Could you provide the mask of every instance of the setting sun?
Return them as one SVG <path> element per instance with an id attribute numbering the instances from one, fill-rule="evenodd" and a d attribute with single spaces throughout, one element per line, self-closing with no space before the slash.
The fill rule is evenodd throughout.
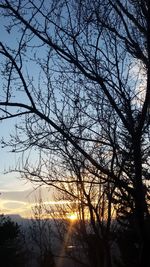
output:
<path id="1" fill-rule="evenodd" d="M 69 215 L 67 216 L 69 220 L 73 221 L 77 220 L 78 216 L 77 218 L 77 213 L 69 213 L 71 214 L 67 214 Z"/>

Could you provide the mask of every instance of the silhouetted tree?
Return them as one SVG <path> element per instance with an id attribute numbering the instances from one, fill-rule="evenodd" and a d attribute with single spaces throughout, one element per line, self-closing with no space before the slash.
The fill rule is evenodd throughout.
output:
<path id="1" fill-rule="evenodd" d="M 26 266 L 27 260 L 24 246 L 21 234 L 20 228 L 17 223 L 15 223 L 8 217 L 6 217 L 2 215 L 0 215 L 0 264 L 1 266 L 10 267 L 17 267 Z"/>
<path id="2" fill-rule="evenodd" d="M 35 255 L 36 261 L 37 266 L 42 267 L 55 267 L 54 254 L 53 256 L 52 247 L 52 235 L 51 224 L 49 218 L 46 218 L 47 214 L 45 211 L 44 202 L 43 204 L 41 193 L 40 193 L 35 205 L 32 210 L 32 216 L 31 223 L 29 229 L 31 243 L 33 243 L 33 251 Z"/>
<path id="3" fill-rule="evenodd" d="M 15 136 L 11 135 L 9 145 L 13 147 L 14 152 L 24 151 L 25 159 L 20 170 L 30 180 L 55 186 L 65 192 L 64 185 L 68 184 L 67 193 L 70 189 L 70 184 L 75 184 L 89 188 L 89 192 L 83 195 L 89 200 L 88 204 L 92 215 L 91 188 L 102 186 L 109 203 L 113 203 L 119 215 L 123 212 L 132 213 L 138 240 L 138 266 L 150 266 L 148 245 L 150 241 L 146 230 L 145 223 L 149 217 L 149 130 L 150 86 L 150 1 L 146 0 L 115 0 L 78 1 L 55 0 L 48 4 L 46 0 L 38 1 L 23 1 L 3 0 L 0 5 L 2 18 L 6 27 L 1 30 L 11 36 L 17 33 L 17 37 L 10 46 L 9 40 L 4 39 L 0 44 L 0 51 L 2 62 L 1 71 L 3 87 L 0 102 L 1 120 L 22 116 L 25 122 L 15 127 Z M 34 149 L 38 149 L 37 158 L 32 157 L 31 150 L 35 153 Z M 26 151 L 30 151 L 28 158 Z"/>

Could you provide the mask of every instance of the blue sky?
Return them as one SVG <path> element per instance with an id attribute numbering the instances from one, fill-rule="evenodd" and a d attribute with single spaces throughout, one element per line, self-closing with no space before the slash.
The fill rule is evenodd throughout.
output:
<path id="1" fill-rule="evenodd" d="M 31 188 L 30 184 L 24 183 L 26 182 L 19 179 L 19 175 L 12 173 L 5 173 L 10 170 L 9 169 L 9 168 L 14 167 L 16 162 L 17 156 L 12 153 L 11 153 L 9 148 L 2 148 L 2 145 L 0 148 L 1 161 L 0 166 L 0 194 L 1 192 L 0 199 L 0 213 L 4 213 L 6 214 L 13 213 L 17 213 L 22 210 L 21 209 L 21 208 L 25 209 L 25 204 L 23 203 L 28 202 L 28 201 L 25 195 L 25 191 L 27 193 Z M 9 135 L 13 128 L 13 122 L 14 121 L 11 120 L 7 121 L 3 121 L 0 125 L 0 138 L 5 137 L 6 139 L 10 136 Z"/>
<path id="2" fill-rule="evenodd" d="M 30 204 L 35 201 L 34 200 L 34 187 L 31 183 L 26 181 L 22 179 L 20 179 L 19 174 L 13 173 L 4 173 L 11 167 L 15 165 L 15 156 L 6 149 L 1 148 L 1 152 L 0 177 L 0 213 L 9 214 L 19 214 L 24 217 L 29 216 Z"/>
<path id="3" fill-rule="evenodd" d="M 15 214 L 17 213 L 24 217 L 29 216 L 32 204 L 34 202 L 35 194 L 34 190 L 35 186 L 29 182 L 21 179 L 20 178 L 19 174 L 13 173 L 6 173 L 11 169 L 15 168 L 18 158 L 17 154 L 11 152 L 11 148 L 8 147 L 3 149 L 1 144 L 0 146 L 0 153 L 1 157 L 0 164 L 0 213 L 9 214 Z M 6 22 L 6 20 L 9 24 L 9 21 L 4 19 L 1 16 L 0 37 L 0 41 L 7 43 L 9 46 L 11 43 L 11 48 L 16 45 L 17 36 L 17 32 L 13 32 L 10 34 L 5 30 L 4 26 Z M 0 122 L 0 140 L 3 136 L 7 140 L 9 139 L 9 135 L 14 131 L 14 126 L 17 121 L 17 117 L 16 119 L 10 119 L 6 121 Z M 32 70 L 35 77 L 36 68 L 35 70 L 35 66 Z M 2 91 L 2 85 L 0 81 L 0 86 Z M 49 197 L 47 193 L 47 198 Z"/>
<path id="4" fill-rule="evenodd" d="M 9 214 L 19 214 L 23 217 L 31 217 L 31 209 L 35 202 L 36 195 L 38 194 L 38 190 L 34 191 L 38 186 L 37 184 L 35 185 L 28 181 L 20 178 L 19 173 L 9 172 L 9 169 L 15 168 L 19 155 L 12 153 L 10 147 L 3 148 L 0 145 L 0 153 L 1 157 L 0 166 L 0 213 Z M 0 140 L 3 136 L 7 140 L 9 139 L 9 135 L 14 131 L 14 124 L 16 123 L 16 119 L 14 120 L 9 119 L 0 123 Z M 44 190 L 44 201 L 48 201 L 52 200 L 52 193 L 46 188 L 42 190 Z"/>
<path id="5" fill-rule="evenodd" d="M 7 214 L 18 214 L 24 217 L 31 217 L 32 213 L 32 208 L 35 204 L 39 194 L 38 184 L 34 184 L 20 177 L 19 173 L 9 172 L 9 169 L 14 169 L 18 161 L 19 155 L 11 152 L 11 148 L 9 147 L 2 148 L 0 145 L 0 153 L 1 157 L 0 166 L 0 213 Z M 14 130 L 14 125 L 17 119 L 10 119 L 0 123 L 0 140 L 3 136 L 7 140 L 9 140 L 9 136 Z M 49 202 L 53 201 L 53 191 L 46 187 L 42 187 L 42 195 L 43 201 Z"/>

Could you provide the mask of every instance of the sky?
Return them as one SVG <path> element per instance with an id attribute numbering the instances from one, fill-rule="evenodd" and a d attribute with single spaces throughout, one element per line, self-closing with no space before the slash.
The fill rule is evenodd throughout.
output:
<path id="1" fill-rule="evenodd" d="M 32 209 L 36 203 L 36 200 L 39 194 L 38 185 L 36 184 L 32 184 L 28 181 L 21 178 L 19 174 L 14 172 L 9 172 L 9 169 L 14 169 L 18 161 L 18 155 L 11 152 L 9 147 L 4 148 L 0 144 L 0 154 L 1 158 L 0 163 L 0 214 L 2 213 L 6 215 L 18 214 L 22 217 L 27 218 L 31 218 L 32 214 Z M 14 126 L 16 122 L 17 119 L 4 121 L 0 124 L 0 139 L 4 136 L 8 141 L 10 133 L 12 133 Z M 43 201 L 51 205 L 56 204 L 53 200 L 53 191 L 46 187 L 45 186 L 42 190 Z M 0 33 L 0 40 L 1 36 L 7 41 L 13 44 L 13 40 L 10 40 L 10 36 L 2 30 Z M 74 214 L 70 214 L 70 219 L 76 219 L 76 216 Z M 34 76 L 37 76 L 36 69 L 30 67 L 34 72 Z M 1 88 L 1 81 L 0 86 Z M 1 25 L 0 28 L 1 30 Z"/>
<path id="2" fill-rule="evenodd" d="M 4 148 L 1 144 L 0 149 L 0 154 L 1 158 L 0 163 L 0 213 L 7 214 L 19 214 L 23 216 L 28 216 L 30 204 L 30 200 L 28 196 L 29 196 L 30 192 L 33 191 L 33 186 L 25 181 L 21 180 L 18 174 L 13 173 L 9 173 L 9 169 L 14 167 L 16 163 L 17 157 L 18 156 L 13 153 L 11 153 L 10 148 Z M 14 121 L 10 120 L 8 121 L 4 121 L 0 123 L 0 140 L 3 136 L 6 139 L 8 139 L 11 132 L 12 132 L 13 128 Z"/>
<path id="3" fill-rule="evenodd" d="M 18 214 L 24 217 L 31 217 L 31 211 L 32 207 L 35 203 L 35 198 L 38 193 L 36 189 L 38 185 L 34 185 L 27 181 L 20 178 L 19 174 L 9 172 L 10 169 L 14 168 L 18 160 L 18 156 L 14 153 L 12 153 L 10 148 L 3 148 L 0 141 L 0 156 L 1 157 L 0 164 L 0 213 L 7 214 Z M 9 136 L 14 130 L 14 125 L 16 122 L 17 118 L 15 119 L 10 119 L 6 121 L 0 122 L 0 140 L 4 137 L 7 140 L 9 140 Z M 17 37 L 16 33 L 10 34 L 6 32 L 4 26 L 6 21 L 1 18 L 0 35 L 0 41 L 5 42 L 9 44 L 11 43 L 11 47 L 15 46 L 16 41 Z M 49 201 L 52 200 L 52 195 L 46 187 L 42 190 L 44 191 L 45 201 Z M 36 71 L 34 66 L 33 73 L 35 74 Z M 0 86 L 2 90 L 2 87 L 1 81 Z M 12 38 L 12 36 L 16 36 L 16 38 Z"/>
<path id="4" fill-rule="evenodd" d="M 32 206 L 35 202 L 35 197 L 37 193 L 35 189 L 38 185 L 34 185 L 27 181 L 20 178 L 19 174 L 13 172 L 9 172 L 9 169 L 14 169 L 18 160 L 18 155 L 10 151 L 10 148 L 3 148 L 1 144 L 0 149 L 0 154 L 1 158 L 0 165 L 0 213 L 9 214 L 19 214 L 24 217 L 30 216 Z M 17 36 L 15 32 L 13 32 L 10 34 L 5 30 L 4 26 L 6 21 L 1 20 L 0 31 L 0 41 L 11 44 L 12 49 L 16 44 Z M 10 133 L 12 133 L 14 125 L 17 121 L 17 117 L 16 119 L 4 121 L 0 123 L 0 139 L 4 136 L 8 141 Z M 43 189 L 44 193 L 43 194 L 45 198 L 44 201 L 53 201 L 52 193 L 49 189 L 45 188 Z M 38 71 L 36 67 L 32 67 L 31 62 L 30 63 L 30 70 L 35 79 L 38 75 L 37 73 Z M 43 48 L 39 49 L 40 54 L 42 49 L 43 52 Z M 1 80 L 0 82 L 0 87 L 2 88 Z M 136 64 L 137 72 L 138 68 Z M 17 98 L 18 96 L 18 90 L 17 92 Z M 24 101 L 24 98 L 21 100 Z M 133 71 L 135 72 L 135 68 Z"/>
<path id="5" fill-rule="evenodd" d="M 32 213 L 32 209 L 37 202 L 37 200 L 39 196 L 39 187 L 25 180 L 20 178 L 19 176 L 14 173 L 3 174 L 1 170 L 0 177 L 0 214 L 10 215 L 11 214 L 18 214 L 22 217 L 26 218 L 30 218 L 33 214 Z M 47 187 L 42 187 L 42 196 L 43 202 L 47 202 L 50 204 L 54 204 L 52 194 L 53 196 L 53 192 Z M 2 152 L 1 155 L 3 154 Z M 9 155 L 8 158 L 9 160 Z"/>
<path id="6" fill-rule="evenodd" d="M 11 152 L 11 148 L 7 147 L 3 148 L 0 144 L 0 154 L 1 158 L 0 163 L 0 213 L 7 214 L 18 214 L 23 217 L 31 217 L 32 213 L 32 207 L 35 205 L 37 197 L 39 193 L 37 184 L 33 184 L 30 182 L 20 177 L 19 173 L 9 172 L 10 169 L 14 169 L 18 160 L 19 156 L 16 154 Z M 9 139 L 9 135 L 13 132 L 14 124 L 17 122 L 9 119 L 0 123 L 0 140 L 3 136 L 7 140 Z M 48 187 L 42 189 L 43 195 L 42 193 L 43 201 L 51 202 L 53 199 L 53 194 Z"/>

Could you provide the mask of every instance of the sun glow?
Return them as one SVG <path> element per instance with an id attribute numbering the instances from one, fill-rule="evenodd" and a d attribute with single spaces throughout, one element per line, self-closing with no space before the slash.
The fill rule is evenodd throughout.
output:
<path id="1" fill-rule="evenodd" d="M 77 213 L 71 213 L 69 214 L 68 214 L 67 218 L 71 221 L 76 221 L 78 218 Z"/>

